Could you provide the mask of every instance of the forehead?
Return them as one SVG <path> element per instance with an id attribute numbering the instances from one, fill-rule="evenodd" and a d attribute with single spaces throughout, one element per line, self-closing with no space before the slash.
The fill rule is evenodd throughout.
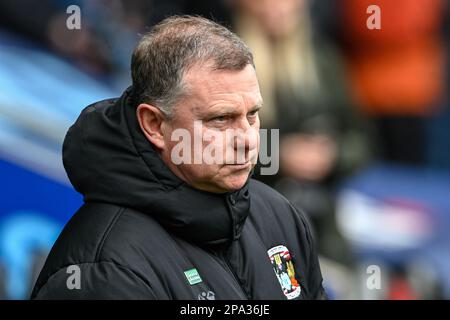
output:
<path id="1" fill-rule="evenodd" d="M 211 105 L 223 103 L 249 107 L 262 103 L 262 100 L 256 73 L 252 65 L 248 65 L 241 70 L 212 70 L 210 66 L 203 65 L 194 67 L 185 75 L 185 80 L 188 85 L 189 94 L 194 103 L 197 108 L 205 108 Z"/>

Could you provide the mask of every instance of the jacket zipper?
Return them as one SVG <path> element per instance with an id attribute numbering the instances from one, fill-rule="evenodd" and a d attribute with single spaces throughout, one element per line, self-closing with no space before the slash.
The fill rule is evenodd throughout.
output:
<path id="1" fill-rule="evenodd" d="M 226 268 L 224 269 L 228 269 L 228 272 L 231 273 L 236 283 L 241 290 L 245 299 L 251 300 L 251 296 L 250 296 L 242 285 L 241 282 L 233 269 L 226 256 L 226 252 L 224 251 L 227 249 L 220 249 L 219 252 L 221 260 L 223 260 L 225 264 Z M 227 203 L 228 209 L 229 209 L 231 213 L 236 202 L 236 201 L 232 195 L 230 194 L 227 198 Z M 234 229 L 234 224 L 233 227 Z"/>
<path id="2" fill-rule="evenodd" d="M 239 279 L 234 271 L 225 255 L 221 249 L 219 254 L 212 252 L 212 254 L 218 261 L 220 265 L 222 265 L 227 272 L 232 275 L 232 279 L 233 278 L 236 285 L 238 286 L 242 293 L 242 297 L 241 298 L 249 299 L 250 301 L 250 298 L 241 284 L 240 280 Z"/>

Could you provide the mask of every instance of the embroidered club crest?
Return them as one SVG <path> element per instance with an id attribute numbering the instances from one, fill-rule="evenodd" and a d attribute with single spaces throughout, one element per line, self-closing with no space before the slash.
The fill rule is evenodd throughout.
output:
<path id="1" fill-rule="evenodd" d="M 288 300 L 293 299 L 299 296 L 301 292 L 301 288 L 298 282 L 295 277 L 295 271 L 291 256 L 288 249 L 284 245 L 279 245 L 268 250 L 268 254 L 274 270 L 282 288 L 283 292 Z"/>

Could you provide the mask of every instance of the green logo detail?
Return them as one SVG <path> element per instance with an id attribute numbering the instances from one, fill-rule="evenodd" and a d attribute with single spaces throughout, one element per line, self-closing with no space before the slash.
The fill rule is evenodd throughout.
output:
<path id="1" fill-rule="evenodd" d="M 190 285 L 194 285 L 203 281 L 198 273 L 197 269 L 194 268 L 186 271 L 184 271 L 184 273 Z"/>

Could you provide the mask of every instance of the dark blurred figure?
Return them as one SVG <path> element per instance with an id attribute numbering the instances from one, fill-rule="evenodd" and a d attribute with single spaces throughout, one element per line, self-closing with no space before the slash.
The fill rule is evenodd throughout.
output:
<path id="1" fill-rule="evenodd" d="M 76 65 L 82 70 L 120 90 L 129 85 L 131 80 L 128 71 L 130 62 L 129 58 L 140 34 L 145 32 L 152 26 L 168 16 L 175 14 L 197 14 L 229 24 L 229 13 L 221 0 L 208 1 L 166 0 L 152 0 L 148 1 L 136 0 L 67 0 L 63 1 L 53 0 L 34 1 L 30 0 L 6 0 L 0 2 L 0 27 L 16 33 L 43 45 Z M 71 15 L 65 11 L 71 5 L 76 5 L 80 7 L 81 17 L 81 29 L 68 29 L 66 25 L 67 18 Z"/>
<path id="2" fill-rule="evenodd" d="M 180 14 L 199 15 L 208 18 L 226 25 L 230 24 L 231 14 L 227 3 L 230 0 L 198 0 L 194 1 L 188 0 L 151 0 L 150 3 L 152 4 L 153 10 L 151 14 L 150 23 L 152 25 L 157 23 L 166 17 L 175 14 Z"/>
<path id="3" fill-rule="evenodd" d="M 151 11 L 151 6 L 149 2 L 136 0 L 126 1 L 116 0 L 78 1 L 63 1 L 49 0 L 39 1 L 21 0 L 17 1 L 7 0 L 0 2 L 0 26 L 7 30 L 23 36 L 45 46 L 55 53 L 65 58 L 82 70 L 99 79 L 122 88 L 130 83 L 130 79 L 128 73 L 129 57 L 138 38 L 138 33 L 144 31 Z M 66 23 L 71 14 L 66 12 L 69 5 L 76 5 L 80 7 L 81 29 L 69 29 Z"/>
<path id="4" fill-rule="evenodd" d="M 265 105 L 260 112 L 261 128 L 280 128 L 280 174 L 276 176 L 260 176 L 259 179 L 274 186 L 284 194 L 293 204 L 305 209 L 312 221 L 318 234 L 319 248 L 321 253 L 341 261 L 346 258 L 346 250 L 341 238 L 335 229 L 333 189 L 335 183 L 366 163 L 369 158 L 369 147 L 365 124 L 352 108 L 352 103 L 345 87 L 344 74 L 337 50 L 331 43 L 317 32 L 311 20 L 309 10 L 309 2 L 304 0 L 235 0 L 232 5 L 235 11 L 234 28 L 252 49 L 255 57 L 256 68 Z"/>
<path id="5" fill-rule="evenodd" d="M 362 111 L 375 120 L 380 140 L 380 152 L 383 159 L 407 164 L 426 165 L 427 139 L 426 125 L 428 120 L 438 112 L 446 89 L 445 84 L 446 61 L 444 40 L 441 33 L 448 1 L 442 0 L 399 0 L 395 1 L 385 0 L 344 0 L 339 7 L 341 18 L 341 32 L 344 41 L 348 68 L 353 95 Z M 365 23 L 369 16 L 366 10 L 372 4 L 378 5 L 381 11 L 381 30 L 370 30 Z"/>
<path id="6" fill-rule="evenodd" d="M 86 71 L 96 74 L 108 71 L 110 67 L 108 63 L 107 50 L 93 35 L 90 29 L 84 23 L 84 17 L 82 11 L 82 28 L 79 30 L 69 30 L 66 26 L 66 20 L 69 15 L 65 12 L 68 5 L 64 7 L 64 2 L 59 2 L 52 0 L 37 1 L 25 0 L 14 1 L 10 0 L 0 2 L 0 23 L 2 27 L 48 47 L 56 53 L 68 58 L 72 60 Z M 70 4 L 80 5 L 80 1 L 74 1 Z"/>

